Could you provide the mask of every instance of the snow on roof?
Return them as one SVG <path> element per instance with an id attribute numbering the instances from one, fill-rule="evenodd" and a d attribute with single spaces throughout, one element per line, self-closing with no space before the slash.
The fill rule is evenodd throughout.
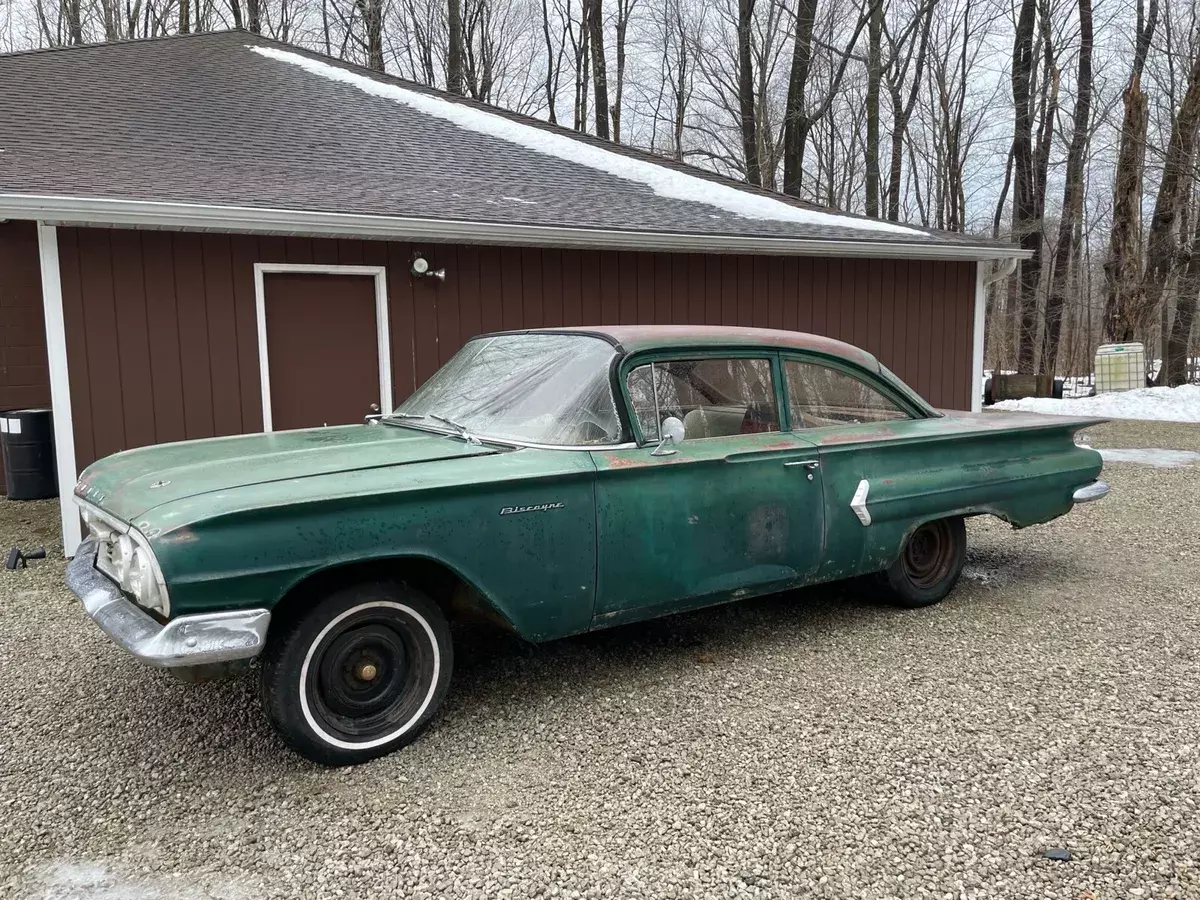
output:
<path id="1" fill-rule="evenodd" d="M 692 175 L 676 169 L 626 155 L 547 129 L 536 127 L 462 103 L 410 90 L 305 56 L 271 47 L 247 45 L 251 51 L 272 59 L 289 63 L 326 79 L 350 85 L 366 93 L 394 101 L 477 133 L 507 141 L 529 150 L 585 166 L 650 188 L 654 193 L 665 198 L 702 203 L 748 219 L 773 220 L 822 227 L 837 227 L 925 238 L 926 233 L 887 221 L 854 217 L 799 207 L 770 197 Z"/>
<path id="2" fill-rule="evenodd" d="M 1047 414 L 1073 416 L 1092 416 L 1108 418 L 1189 422 L 1200 422 L 1200 385 L 1183 385 L 1174 388 L 1164 387 L 1141 388 L 1123 392 L 1112 392 L 1074 399 L 1028 398 L 998 402 L 991 408 L 1001 410 L 1019 410 Z"/>

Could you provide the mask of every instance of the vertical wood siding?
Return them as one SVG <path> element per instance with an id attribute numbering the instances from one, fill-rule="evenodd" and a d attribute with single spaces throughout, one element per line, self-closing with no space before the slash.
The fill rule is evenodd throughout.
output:
<path id="1" fill-rule="evenodd" d="M 826 334 L 867 348 L 937 407 L 970 408 L 974 263 L 699 255 L 500 247 L 257 236 L 59 228 L 59 239 L 78 465 L 118 450 L 158 442 L 262 430 L 253 270 L 254 262 L 386 265 L 395 399 L 403 400 L 474 334 L 510 328 L 629 323 L 727 324 L 784 328 Z M 417 251 L 447 273 L 445 282 L 410 275 L 411 260 Z"/>
<path id="2" fill-rule="evenodd" d="M 0 410 L 47 406 L 50 402 L 50 395 L 37 228 L 34 222 L 0 222 Z M 4 487 L 3 469 L 0 465 L 0 492 Z"/>

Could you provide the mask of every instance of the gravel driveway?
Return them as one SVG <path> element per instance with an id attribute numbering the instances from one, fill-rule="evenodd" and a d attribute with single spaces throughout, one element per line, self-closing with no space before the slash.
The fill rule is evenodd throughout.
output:
<path id="1" fill-rule="evenodd" d="M 971 522 L 967 577 L 947 602 L 926 611 L 898 611 L 875 604 L 863 589 L 819 588 L 531 648 L 497 637 L 468 637 L 445 710 L 422 741 L 396 755 L 352 770 L 322 771 L 284 752 L 260 716 L 253 680 L 190 686 L 128 660 L 102 639 L 61 584 L 62 563 L 53 559 L 0 578 L 0 896 L 39 898 L 376 897 L 624 897 L 1053 898 L 1200 897 L 1200 468 L 1160 469 L 1118 463 L 1107 468 L 1111 497 L 1046 526 L 1015 532 L 992 520 Z M 1094 446 L 1200 449 L 1200 426 L 1121 422 L 1088 430 Z M 53 504 L 0 504 L 0 547 L 36 544 L 55 531 Z M 1049 861 L 1040 854 L 1053 847 L 1070 849 L 1072 862 Z"/>

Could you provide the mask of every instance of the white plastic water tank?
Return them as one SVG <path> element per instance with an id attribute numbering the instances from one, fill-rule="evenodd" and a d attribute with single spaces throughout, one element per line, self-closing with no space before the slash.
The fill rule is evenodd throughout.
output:
<path id="1" fill-rule="evenodd" d="M 1145 354 L 1143 344 L 1136 342 L 1103 344 L 1098 347 L 1095 360 L 1096 393 L 1124 391 L 1146 387 Z"/>

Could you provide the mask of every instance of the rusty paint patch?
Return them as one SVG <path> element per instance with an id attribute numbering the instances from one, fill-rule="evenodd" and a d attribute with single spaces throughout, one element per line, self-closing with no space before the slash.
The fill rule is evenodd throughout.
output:
<path id="1" fill-rule="evenodd" d="M 863 349 L 825 336 L 774 329 L 733 326 L 678 325 L 611 325 L 573 328 L 583 333 L 604 334 L 631 352 L 649 349 L 669 348 L 692 345 L 740 345 L 780 347 L 816 351 L 871 367 L 875 361 L 873 356 Z"/>
<path id="2" fill-rule="evenodd" d="M 649 463 L 635 457 L 628 457 L 618 456 L 611 454 L 604 454 L 609 467 L 615 469 L 623 468 L 644 467 Z"/>
<path id="3" fill-rule="evenodd" d="M 199 537 L 195 533 L 190 527 L 183 526 L 162 536 L 159 541 L 164 544 L 173 545 L 189 544 L 198 541 Z"/>
<path id="4" fill-rule="evenodd" d="M 824 435 L 818 438 L 817 443 L 822 446 L 850 444 L 875 440 L 884 440 L 896 437 L 894 430 L 889 428 L 885 428 L 866 432 L 846 433 L 842 432 Z"/>

